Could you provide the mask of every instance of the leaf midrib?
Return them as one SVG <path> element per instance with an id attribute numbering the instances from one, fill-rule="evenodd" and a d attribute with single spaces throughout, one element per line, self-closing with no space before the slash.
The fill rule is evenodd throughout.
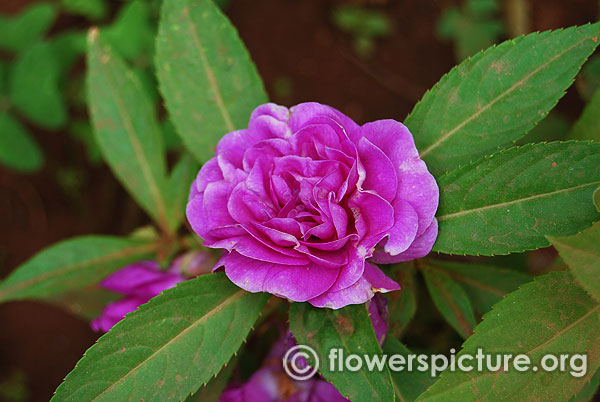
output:
<path id="1" fill-rule="evenodd" d="M 340 339 L 342 343 L 346 348 L 346 350 L 351 350 L 351 349 L 348 345 L 344 336 L 339 330 L 338 326 L 334 323 L 332 323 L 334 328 Z M 358 370 L 371 386 L 372 389 L 375 390 L 377 395 L 381 395 L 378 391 L 377 387 L 373 383 L 370 378 L 365 372 L 365 370 L 361 369 L 362 370 Z M 388 378 L 392 384 L 394 383 L 392 378 L 391 377 L 391 373 L 387 369 L 388 374 Z"/>
<path id="2" fill-rule="evenodd" d="M 245 290 L 240 289 L 213 308 L 201 317 L 196 320 L 158 349 L 139 363 L 128 372 L 91 400 L 91 402 L 99 400 L 103 396 L 125 381 L 128 377 L 132 375 L 141 367 L 146 363 L 151 360 L 157 355 L 162 352 L 173 343 L 177 341 L 191 331 L 203 323 L 208 319 L 247 293 Z"/>
<path id="3" fill-rule="evenodd" d="M 146 244 L 146 245 L 127 248 L 119 250 L 115 252 L 85 261 L 70 265 L 65 266 L 61 269 L 53 270 L 37 276 L 28 280 L 22 281 L 17 283 L 11 287 L 0 289 L 0 301 L 6 301 L 6 296 L 30 285 L 45 281 L 53 277 L 62 275 L 70 271 L 74 271 L 87 268 L 90 266 L 103 264 L 115 259 L 122 258 L 135 254 L 141 254 L 155 250 L 158 246 L 155 244 Z"/>
<path id="4" fill-rule="evenodd" d="M 591 39 L 588 37 L 585 38 L 577 42 L 563 51 L 559 53 L 549 60 L 531 72 L 511 86 L 511 87 L 499 95 L 476 112 L 442 136 L 419 154 L 422 159 L 423 158 L 442 143 L 448 139 L 461 129 L 484 113 L 495 104 L 514 91 L 519 87 L 525 84 L 528 80 L 550 64 L 585 41 Z"/>
<path id="5" fill-rule="evenodd" d="M 199 55 L 202 64 L 204 68 L 205 74 L 209 82 L 211 88 L 215 96 L 215 101 L 219 110 L 220 110 L 223 120 L 228 131 L 234 131 L 235 127 L 227 110 L 224 103 L 220 88 L 215 75 L 202 49 L 202 42 L 199 37 L 194 24 L 191 18 L 188 5 L 182 9 L 182 13 L 188 23 L 189 31 L 191 35 L 192 41 Z M 215 7 L 217 6 L 211 5 Z"/>
<path id="6" fill-rule="evenodd" d="M 466 210 L 462 210 L 457 212 L 439 216 L 437 218 L 438 222 L 467 215 L 472 213 L 476 213 L 492 209 L 501 208 L 533 200 L 538 198 L 542 198 L 551 196 L 562 193 L 573 191 L 582 188 L 600 184 L 600 181 L 597 181 L 566 188 L 557 190 L 551 192 L 539 194 L 504 202 Z"/>
<path id="7" fill-rule="evenodd" d="M 100 56 L 97 61 L 105 76 L 107 81 L 110 85 L 112 94 L 128 138 L 134 150 L 134 153 L 139 163 L 144 178 L 148 184 L 153 201 L 157 209 L 157 217 L 161 227 L 164 231 L 169 231 L 169 226 L 167 222 L 167 216 L 165 202 L 158 188 L 158 185 L 150 169 L 149 163 L 144 153 L 136 135 L 136 131 L 125 106 L 116 89 L 115 83 L 113 82 L 112 75 L 103 62 Z M 92 36 L 93 45 L 97 46 L 97 50 L 102 56 L 103 52 L 96 39 L 97 36 Z"/>

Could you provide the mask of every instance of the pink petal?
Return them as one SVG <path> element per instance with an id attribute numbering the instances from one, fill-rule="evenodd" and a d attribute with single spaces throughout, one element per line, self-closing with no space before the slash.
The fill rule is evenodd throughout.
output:
<path id="1" fill-rule="evenodd" d="M 398 184 L 398 180 L 392 163 L 385 153 L 366 138 L 364 137 L 359 140 L 358 149 L 361 162 L 366 172 L 366 178 L 362 185 L 364 189 L 373 191 L 389 202 L 392 202 L 396 196 Z"/>
<path id="2" fill-rule="evenodd" d="M 430 252 L 437 237 L 438 229 L 437 219 L 434 219 L 430 226 L 426 230 L 426 231 L 415 239 L 415 240 L 407 250 L 395 256 L 390 255 L 382 250 L 378 249 L 374 252 L 373 256 L 370 260 L 377 264 L 389 264 L 408 261 L 426 256 Z"/>
<path id="3" fill-rule="evenodd" d="M 381 242 L 384 246 L 384 251 L 392 255 L 396 255 L 407 250 L 415 239 L 418 228 L 418 216 L 411 204 L 405 201 L 398 199 L 393 202 L 394 214 L 394 226 L 388 231 L 389 237 L 387 240 L 385 239 Z"/>
<path id="4" fill-rule="evenodd" d="M 225 257 L 225 274 L 238 286 L 250 292 L 267 292 L 293 301 L 302 302 L 313 298 L 321 294 L 331 287 L 337 277 L 337 271 L 312 264 L 300 266 L 295 266 L 276 264 L 259 261 L 245 257 L 235 251 Z"/>

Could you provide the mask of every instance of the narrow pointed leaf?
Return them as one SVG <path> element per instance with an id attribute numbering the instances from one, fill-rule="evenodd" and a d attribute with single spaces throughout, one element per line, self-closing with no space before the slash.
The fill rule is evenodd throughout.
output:
<path id="1" fill-rule="evenodd" d="M 425 266 L 423 270 L 423 274 L 430 294 L 437 308 L 448 323 L 465 339 L 471 335 L 476 324 L 473 308 L 467 295 L 463 288 L 449 275 L 442 271 Z"/>
<path id="2" fill-rule="evenodd" d="M 257 106 L 268 101 L 262 82 L 248 54 L 235 29 L 217 7 L 210 0 L 166 0 L 163 5 L 156 47 L 157 51 L 156 64 L 160 86 L 171 118 L 188 149 L 202 162 L 212 158 L 217 141 L 225 134 L 234 130 L 246 127 L 252 110 Z"/>
<path id="3" fill-rule="evenodd" d="M 587 104 L 578 120 L 576 121 L 568 135 L 568 139 L 583 140 L 589 140 L 600 141 L 600 89 L 596 91 L 596 92 L 588 104 Z"/>
<path id="4" fill-rule="evenodd" d="M 417 401 L 503 401 L 522 400 L 567 401 L 579 392 L 592 377 L 600 364 L 600 344 L 597 337 L 600 332 L 600 305 L 592 299 L 577 284 L 569 273 L 559 271 L 538 278 L 534 281 L 524 285 L 521 289 L 509 295 L 484 316 L 483 320 L 475 329 L 475 334 L 466 340 L 457 358 L 465 354 L 476 355 L 479 347 L 487 354 L 526 354 L 538 369 L 519 372 L 512 365 L 506 370 L 495 371 L 483 370 L 444 372 L 438 381 L 419 397 Z M 547 354 L 587 354 L 587 370 L 582 376 L 572 376 L 569 370 L 547 372 L 540 367 L 541 357 Z M 583 374 L 577 367 L 583 367 L 576 359 L 573 372 Z"/>
<path id="5" fill-rule="evenodd" d="M 415 136 L 415 142 L 430 170 L 435 176 L 503 148 L 515 141 L 532 128 L 552 109 L 570 85 L 582 65 L 598 44 L 597 38 L 600 34 L 600 23 L 567 29 L 535 33 L 505 42 L 478 54 L 462 63 L 451 71 L 425 95 L 404 122 Z"/>
<path id="6" fill-rule="evenodd" d="M 420 371 L 416 370 L 410 371 L 406 370 L 400 371 L 391 370 L 391 373 L 395 391 L 396 400 L 400 402 L 410 402 L 415 401 L 417 397 L 427 389 L 435 380 L 428 371 Z M 383 346 L 383 353 L 389 356 L 396 355 L 401 355 L 408 361 L 408 356 L 413 354 L 410 350 L 396 339 L 392 337 L 388 336 Z"/>
<path id="7" fill-rule="evenodd" d="M 220 371 L 242 344 L 269 297 L 264 294 L 252 294 L 237 287 L 222 273 L 204 275 L 179 284 L 176 288 L 166 290 L 120 322 L 89 349 L 58 389 L 52 401 L 130 401 L 153 400 L 160 401 L 183 400 Z"/>
<path id="8" fill-rule="evenodd" d="M 427 265 L 432 268 L 444 271 L 453 279 L 460 284 L 467 294 L 473 306 L 478 312 L 482 314 L 488 311 L 507 294 L 517 290 L 519 286 L 532 280 L 531 276 L 514 270 L 501 268 L 493 266 L 459 262 L 453 262 L 433 260 L 428 260 Z"/>
<path id="9" fill-rule="evenodd" d="M 439 252 L 451 254 L 493 255 L 536 249 L 550 245 L 545 236 L 565 236 L 575 234 L 588 227 L 595 221 L 600 220 L 600 215 L 590 201 L 593 193 L 600 183 L 600 144 L 587 142 L 555 142 L 514 147 L 453 171 L 437 180 L 440 187 L 440 206 L 437 213 L 439 225 L 439 235 L 433 249 Z"/>
<path id="10" fill-rule="evenodd" d="M 315 350 L 320 360 L 320 371 L 324 377 L 336 387 L 342 395 L 354 402 L 366 402 L 370 401 L 385 402 L 394 402 L 394 391 L 390 373 L 386 366 L 382 372 L 377 370 L 369 371 L 364 364 L 360 370 L 356 371 L 345 370 L 339 371 L 336 364 L 332 372 L 328 359 L 330 349 L 337 348 L 343 349 L 344 356 L 351 354 L 358 354 L 364 359 L 364 355 L 372 356 L 383 354 L 376 337 L 365 305 L 350 305 L 338 310 L 311 307 L 308 303 L 293 303 L 290 307 L 289 317 L 291 330 L 300 344 L 308 345 Z M 311 364 L 313 360 L 309 359 L 307 363 Z"/>
<path id="11" fill-rule="evenodd" d="M 132 262 L 146 258 L 156 250 L 156 245 L 148 241 L 108 236 L 84 236 L 66 240 L 51 246 L 43 250 L 19 267 L 0 283 L 0 302 L 30 298 L 41 298 L 61 294 L 88 286 L 96 283 L 114 271 Z"/>
<path id="12" fill-rule="evenodd" d="M 116 175 L 134 198 L 163 228 L 168 227 L 167 221 L 168 217 L 166 196 L 167 190 L 165 159 L 162 137 L 154 108 L 138 79 L 110 47 L 104 44 L 98 36 L 98 30 L 92 29 L 88 37 L 87 63 L 88 67 L 87 82 L 91 115 L 94 127 L 94 133 L 103 157 Z"/>
<path id="13" fill-rule="evenodd" d="M 565 261 L 573 275 L 580 285 L 593 297 L 600 302 L 600 222 L 590 228 L 574 236 L 558 238 L 559 237 L 549 237 L 548 239 L 557 250 L 561 258 Z"/>

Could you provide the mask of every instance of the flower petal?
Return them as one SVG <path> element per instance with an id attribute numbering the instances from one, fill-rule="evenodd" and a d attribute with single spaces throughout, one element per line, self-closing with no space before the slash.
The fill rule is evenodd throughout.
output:
<path id="1" fill-rule="evenodd" d="M 219 166 L 225 179 L 231 181 L 235 174 L 236 170 L 243 168 L 243 159 L 245 151 L 255 144 L 270 137 L 262 132 L 244 129 L 227 133 L 219 142 L 216 151 L 216 157 Z"/>
<path id="2" fill-rule="evenodd" d="M 416 237 L 418 229 L 418 216 L 411 204 L 403 200 L 399 199 L 394 201 L 392 205 L 394 210 L 394 225 L 388 231 L 389 235 L 387 240 L 383 239 L 384 251 L 392 255 L 396 255 L 408 249 Z"/>
<path id="3" fill-rule="evenodd" d="M 297 302 L 302 302 L 314 298 L 328 290 L 337 278 L 337 271 L 312 264 L 297 266 L 274 264 L 245 257 L 235 251 L 225 257 L 225 274 L 238 286 L 250 292 L 267 292 Z"/>
<path id="4" fill-rule="evenodd" d="M 421 235 L 430 224 L 434 217 L 438 206 L 439 196 L 439 190 L 434 178 L 427 169 L 425 162 L 420 159 L 419 154 L 414 143 L 414 139 L 406 126 L 394 120 L 381 120 L 365 124 L 361 128 L 361 133 L 375 145 L 385 152 L 391 161 L 396 171 L 396 175 L 400 179 L 396 197 L 409 201 L 419 216 L 419 227 L 417 235 Z"/>
<path id="5" fill-rule="evenodd" d="M 299 130 L 313 121 L 317 120 L 321 117 L 328 117 L 339 123 L 342 128 L 349 134 L 359 130 L 360 127 L 351 119 L 339 111 L 332 107 L 314 102 L 305 102 L 290 108 L 290 112 L 291 112 L 288 124 L 293 133 Z"/>
<path id="6" fill-rule="evenodd" d="M 377 194 L 367 191 L 356 191 L 350 198 L 348 205 L 353 214 L 357 232 L 362 239 L 359 244 L 363 249 L 363 256 L 370 255 L 370 249 L 380 242 L 384 236 L 394 224 L 394 211 L 391 204 Z"/>
<path id="7" fill-rule="evenodd" d="M 426 256 L 430 252 L 437 237 L 438 229 L 437 219 L 434 219 L 430 226 L 426 229 L 424 233 L 417 237 L 407 250 L 395 256 L 389 254 L 378 248 L 374 253 L 372 258 L 370 260 L 375 263 L 380 264 L 389 264 L 408 261 Z"/>
<path id="8" fill-rule="evenodd" d="M 111 291 L 123 294 L 128 294 L 138 288 L 143 286 L 148 283 L 160 279 L 163 274 L 160 270 L 159 264 L 155 261 L 140 261 L 127 266 L 115 272 L 103 280 L 100 284 L 100 286 Z"/>
<path id="9" fill-rule="evenodd" d="M 344 307 L 351 304 L 361 304 L 366 302 L 372 298 L 374 294 L 369 283 L 363 275 L 355 284 L 341 290 L 333 292 L 326 292 L 307 301 L 316 307 L 323 307 L 337 309 Z"/>
<path id="10" fill-rule="evenodd" d="M 396 196 L 398 184 L 398 179 L 394 170 L 393 164 L 384 152 L 363 136 L 358 143 L 358 149 L 361 162 L 366 172 L 365 180 L 362 185 L 364 189 L 373 191 L 389 202 L 392 202 Z"/>
<path id="11" fill-rule="evenodd" d="M 400 285 L 385 275 L 381 269 L 372 263 L 366 262 L 365 267 L 364 275 L 365 279 L 369 282 L 374 292 L 387 293 L 387 292 L 400 289 Z"/>

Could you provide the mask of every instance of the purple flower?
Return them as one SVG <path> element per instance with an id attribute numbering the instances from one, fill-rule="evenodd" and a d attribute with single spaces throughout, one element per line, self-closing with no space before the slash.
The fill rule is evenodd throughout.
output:
<path id="1" fill-rule="evenodd" d="M 395 120 L 380 120 L 360 126 L 335 109 L 316 103 L 303 103 L 289 109 L 272 104 L 260 105 L 252 114 L 248 128 L 226 134 L 218 144 L 215 157 L 203 166 L 192 186 L 187 211 L 188 220 L 196 233 L 203 238 L 205 246 L 229 250 L 218 263 L 234 283 L 250 292 L 267 292 L 298 302 L 307 301 L 318 307 L 340 308 L 346 305 L 364 303 L 376 293 L 399 289 L 399 285 L 390 279 L 374 264 L 399 262 L 422 257 L 429 253 L 437 235 L 437 222 L 434 217 L 438 204 L 439 191 L 436 182 L 419 156 L 411 134 L 405 126 Z"/>
<path id="2" fill-rule="evenodd" d="M 124 298 L 108 304 L 103 311 L 102 315 L 91 322 L 91 326 L 94 331 L 102 331 L 107 332 L 128 313 L 135 310 L 141 305 L 146 303 L 152 298 L 158 295 L 164 290 L 173 287 L 178 283 L 186 279 L 181 272 L 178 266 L 172 267 L 167 271 L 161 271 L 157 262 L 153 261 L 141 261 L 128 266 L 114 273 L 101 282 L 100 286 L 107 289 L 124 295 Z"/>

